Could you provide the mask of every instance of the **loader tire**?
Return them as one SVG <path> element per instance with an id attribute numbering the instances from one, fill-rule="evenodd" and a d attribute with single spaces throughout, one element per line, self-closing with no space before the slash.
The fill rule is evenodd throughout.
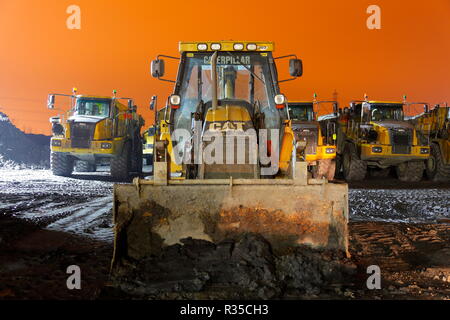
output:
<path id="1" fill-rule="evenodd" d="M 364 179 L 366 175 L 367 171 L 367 165 L 365 161 L 359 159 L 359 157 L 354 146 L 349 144 L 344 150 L 342 162 L 344 177 L 346 181 L 360 181 Z"/>
<path id="2" fill-rule="evenodd" d="M 416 182 L 421 181 L 421 180 L 423 176 L 424 166 L 424 162 L 422 161 L 409 161 L 400 164 L 396 166 L 396 172 L 399 180 L 405 182 Z"/>
<path id="3" fill-rule="evenodd" d="M 438 144 L 433 143 L 431 146 L 431 153 L 429 159 L 425 163 L 426 175 L 430 180 L 438 182 L 443 182 L 450 181 L 450 164 L 444 164 L 443 157 Z"/>
<path id="4" fill-rule="evenodd" d="M 116 157 L 111 158 L 110 167 L 111 176 L 115 179 L 123 181 L 124 180 L 128 180 L 131 166 L 130 156 L 131 150 L 129 143 L 125 143 L 124 147 L 120 155 L 114 156 Z"/>
<path id="5" fill-rule="evenodd" d="M 90 163 L 87 161 L 80 161 L 80 160 L 76 162 L 75 167 L 75 171 L 78 172 L 94 172 L 96 171 L 96 167 L 95 164 Z"/>
<path id="6" fill-rule="evenodd" d="M 321 179 L 325 178 L 330 181 L 334 179 L 336 164 L 334 160 L 330 159 L 320 159 L 322 160 L 318 160 L 318 163 L 315 167 L 313 171 L 313 178 L 317 179 Z"/>
<path id="7" fill-rule="evenodd" d="M 69 176 L 72 174 L 74 165 L 74 161 L 72 157 L 66 154 L 57 152 L 51 152 L 50 160 L 52 173 L 57 176 Z"/>

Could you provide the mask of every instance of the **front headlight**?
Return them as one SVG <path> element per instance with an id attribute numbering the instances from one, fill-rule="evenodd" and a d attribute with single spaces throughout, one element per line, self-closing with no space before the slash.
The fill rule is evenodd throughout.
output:
<path id="1" fill-rule="evenodd" d="M 282 94 L 277 94 L 274 98 L 275 104 L 280 105 L 284 104 L 286 101 L 286 99 L 284 95 Z"/>
<path id="2" fill-rule="evenodd" d="M 326 153 L 329 154 L 335 153 L 335 148 L 326 148 Z"/>
<path id="3" fill-rule="evenodd" d="M 59 140 L 52 139 L 51 141 L 51 145 L 57 147 L 61 147 L 62 143 L 62 142 L 63 141 Z"/>
<path id="4" fill-rule="evenodd" d="M 101 142 L 101 148 L 104 149 L 110 149 L 112 148 L 112 144 L 110 143 L 103 142 L 102 144 Z"/>
<path id="5" fill-rule="evenodd" d="M 382 147 L 372 147 L 372 152 L 375 153 L 382 153 Z"/>
<path id="6" fill-rule="evenodd" d="M 427 148 L 421 148 L 420 153 L 423 154 L 429 154 L 429 149 Z"/>

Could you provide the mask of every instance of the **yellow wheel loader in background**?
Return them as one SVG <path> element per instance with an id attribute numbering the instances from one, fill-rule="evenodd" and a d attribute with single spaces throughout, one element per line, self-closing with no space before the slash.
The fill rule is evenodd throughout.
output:
<path id="1" fill-rule="evenodd" d="M 380 176 L 387 176 L 390 168 L 394 166 L 399 180 L 411 182 L 422 180 L 424 168 L 424 160 L 428 159 L 430 152 L 428 141 L 422 135 L 416 131 L 412 125 L 405 120 L 405 109 L 415 103 L 399 102 L 369 101 L 366 97 L 365 101 L 352 101 L 349 108 L 345 108 L 335 120 L 337 124 L 337 139 L 338 167 L 342 167 L 344 178 L 348 181 L 359 181 L 364 179 L 368 168 L 372 169 L 372 174 Z"/>
<path id="2" fill-rule="evenodd" d="M 298 101 L 288 102 L 288 106 L 289 114 L 296 141 L 306 143 L 303 154 L 302 159 L 307 162 L 313 178 L 333 180 L 334 179 L 336 163 L 335 162 L 336 153 L 335 138 L 336 138 L 335 125 L 331 122 L 327 121 L 323 122 L 318 121 L 319 108 L 321 104 L 329 103 L 333 104 L 333 109 L 337 111 L 338 107 L 337 101 L 320 101 L 315 100 L 311 101 Z"/>
<path id="3" fill-rule="evenodd" d="M 75 161 L 78 172 L 95 171 L 96 164 L 105 163 L 110 164 L 110 172 L 113 177 L 120 180 L 126 180 L 132 172 L 139 174 L 142 170 L 142 144 L 140 134 L 140 130 L 144 123 L 143 118 L 136 113 L 136 107 L 130 98 L 115 98 L 115 90 L 113 97 L 108 97 L 77 95 L 75 88 L 72 95 L 60 94 L 50 94 L 48 98 L 48 108 L 55 109 L 55 96 L 69 97 L 71 102 L 70 110 L 65 114 L 49 118 L 52 124 L 51 153 L 51 168 L 54 175 L 65 176 L 72 175 Z M 128 106 L 120 103 L 119 99 L 128 99 Z"/>
<path id="4" fill-rule="evenodd" d="M 434 109 L 430 111 L 427 110 L 424 114 L 411 120 L 417 131 L 421 132 L 424 136 L 428 136 L 430 140 L 431 150 L 430 156 L 425 163 L 426 174 L 429 179 L 435 181 L 450 181 L 450 107 L 446 104 L 442 105 L 436 105 Z"/>
<path id="5" fill-rule="evenodd" d="M 120 276 L 128 263 L 160 253 L 164 247 L 180 243 L 181 239 L 190 237 L 217 243 L 225 239 L 236 239 L 247 233 L 260 234 L 271 243 L 273 250 L 280 253 L 294 246 L 306 245 L 318 248 L 332 248 L 347 252 L 348 189 L 346 184 L 328 183 L 326 179 L 307 179 L 307 163 L 299 158 L 301 146 L 296 143 L 285 97 L 280 92 L 278 76 L 275 60 L 289 57 L 290 81 L 302 75 L 302 62 L 293 55 L 276 58 L 272 56 L 273 46 L 272 42 L 218 41 L 214 42 L 181 42 L 179 46 L 181 57 L 158 56 L 152 63 L 152 75 L 162 80 L 171 81 L 163 78 L 165 66 L 164 57 L 178 61 L 178 74 L 174 84 L 173 94 L 167 99 L 163 120 L 159 120 L 154 147 L 154 174 L 152 179 L 134 179 L 133 184 L 115 184 L 114 189 L 113 216 L 115 227 L 115 242 L 112 266 L 113 274 Z"/>

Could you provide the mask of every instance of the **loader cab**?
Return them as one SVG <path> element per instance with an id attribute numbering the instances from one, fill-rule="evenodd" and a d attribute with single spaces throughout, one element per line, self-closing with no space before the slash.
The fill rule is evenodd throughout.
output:
<path id="1" fill-rule="evenodd" d="M 266 125 L 270 128 L 278 128 L 281 121 L 287 117 L 286 112 L 281 112 L 276 108 L 274 97 L 279 89 L 273 85 L 272 76 L 274 65 L 269 62 L 270 53 L 250 52 L 219 52 L 217 59 L 217 92 L 218 106 L 233 102 L 233 105 L 243 107 L 251 117 L 258 111 L 264 114 Z M 201 104 L 203 118 L 213 108 L 212 103 L 213 88 L 211 58 L 213 52 L 183 52 L 177 81 L 180 85 L 173 94 L 180 96 L 180 103 L 174 111 L 173 119 L 175 127 L 190 130 L 191 122 L 191 116 Z"/>
<path id="2" fill-rule="evenodd" d="M 289 73 L 293 78 L 279 81 L 275 63 L 272 55 L 273 43 L 267 42 L 248 42 L 220 41 L 218 42 L 180 42 L 181 59 L 168 56 L 160 56 L 152 62 L 152 76 L 164 81 L 175 82 L 174 92 L 169 99 L 171 129 L 183 129 L 191 131 L 192 119 L 195 113 L 204 120 L 209 110 L 216 108 L 214 103 L 217 96 L 217 106 L 228 105 L 234 102 L 239 106 L 244 106 L 252 120 L 258 112 L 263 115 L 265 129 L 278 129 L 282 127 L 283 120 L 287 120 L 286 100 L 280 93 L 278 82 L 292 80 L 302 75 L 302 62 L 293 55 L 285 56 L 279 58 L 293 57 L 289 62 Z M 178 72 L 176 81 L 163 79 L 165 71 L 165 61 L 159 57 L 179 60 Z M 217 59 L 214 59 L 215 70 L 213 70 L 212 56 L 217 52 Z M 217 85 L 214 84 L 213 75 L 217 77 Z"/>
<path id="3" fill-rule="evenodd" d="M 289 118 L 295 122 L 297 121 L 306 122 L 316 121 L 317 119 L 316 114 L 314 110 L 314 107 L 313 102 L 291 102 L 288 104 Z"/>
<path id="4" fill-rule="evenodd" d="M 181 58 L 160 55 L 151 65 L 151 74 L 158 79 L 175 83 L 173 93 L 167 100 L 167 110 L 168 136 L 160 138 L 169 141 L 167 149 L 170 154 L 174 150 L 173 154 L 170 169 L 182 177 L 191 167 L 182 168 L 181 164 L 184 159 L 195 159 L 194 135 L 203 142 L 210 141 L 209 134 L 217 135 L 238 136 L 244 133 L 246 137 L 260 146 L 257 133 L 261 129 L 266 129 L 267 137 L 263 144 L 275 149 L 282 144 L 285 130 L 284 123 L 289 118 L 287 108 L 286 98 L 280 92 L 278 82 L 292 80 L 302 75 L 302 62 L 293 55 L 285 56 L 279 58 L 293 57 L 289 60 L 289 73 L 292 78 L 279 81 L 275 63 L 272 55 L 273 44 L 269 42 L 246 42 L 220 41 L 218 42 L 181 42 L 179 45 Z M 259 163 L 254 163 L 249 155 L 245 161 L 246 168 L 240 168 L 237 159 L 233 160 L 234 168 L 223 172 L 223 177 L 255 177 L 259 175 L 258 170 Z M 159 57 L 179 60 L 176 80 L 164 79 L 165 61 Z M 197 164 L 201 168 L 199 176 L 203 178 L 219 177 L 222 171 L 207 164 Z M 280 157 L 290 158 L 292 145 L 285 142 L 286 150 Z M 252 144 L 242 148 L 249 148 L 242 153 L 253 155 L 256 151 Z M 275 174 L 278 169 L 278 160 L 272 161 Z M 285 170 L 288 160 L 284 160 L 281 166 Z M 217 164 L 222 160 L 215 160 Z"/>

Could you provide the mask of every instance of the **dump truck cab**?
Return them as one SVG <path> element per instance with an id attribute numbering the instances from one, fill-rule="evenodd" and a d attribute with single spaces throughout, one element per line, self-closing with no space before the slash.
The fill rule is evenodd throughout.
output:
<path id="1" fill-rule="evenodd" d="M 70 107 L 68 111 L 58 109 L 62 114 L 49 118 L 52 124 L 51 153 L 51 167 L 54 174 L 65 176 L 70 175 L 73 171 L 75 162 L 81 163 L 81 171 L 95 171 L 96 165 L 101 163 L 110 164 L 111 175 L 119 179 L 126 179 L 131 172 L 141 172 L 143 162 L 138 160 L 142 158 L 142 145 L 140 137 L 140 129 L 144 123 L 143 118 L 136 113 L 136 107 L 131 99 L 127 99 L 129 105 L 124 105 L 116 97 L 81 95 L 76 94 L 76 89 L 72 95 L 60 94 L 50 94 L 48 100 L 48 108 L 55 109 L 55 96 L 62 96 L 70 99 Z"/>
<path id="2" fill-rule="evenodd" d="M 430 149 L 428 143 L 405 118 L 405 110 L 413 103 L 384 101 L 371 101 L 367 100 L 361 101 L 351 101 L 349 108 L 340 113 L 338 120 L 338 154 L 341 161 L 345 179 L 349 181 L 364 180 L 368 167 L 376 174 L 383 176 L 387 175 L 391 167 L 395 167 L 399 179 L 403 181 L 420 181 L 424 171 L 423 161 L 429 157 Z"/>
<path id="3" fill-rule="evenodd" d="M 296 143 L 285 96 L 280 92 L 279 83 L 302 76 L 302 62 L 294 55 L 274 58 L 272 42 L 219 41 L 215 42 L 183 42 L 179 44 L 180 58 L 160 55 L 152 62 L 151 71 L 153 77 L 174 83 L 174 88 L 163 110 L 164 118 L 158 120 L 154 152 L 154 176 L 147 179 L 135 179 L 132 184 L 115 185 L 113 212 L 115 228 L 115 246 L 113 262 L 113 274 L 119 274 L 128 261 L 135 261 L 160 252 L 162 248 L 178 243 L 184 238 L 201 239 L 217 243 L 226 239 L 237 238 L 247 233 L 259 234 L 265 237 L 277 252 L 283 252 L 287 247 L 303 245 L 347 251 L 348 193 L 347 184 L 331 184 L 325 179 L 308 179 L 306 162 L 300 158 L 301 145 Z M 163 58 L 178 61 L 178 73 L 175 80 L 164 78 L 165 62 Z M 275 62 L 283 58 L 289 58 L 289 79 L 279 80 Z"/>
<path id="4" fill-rule="evenodd" d="M 431 148 L 430 157 L 425 162 L 425 170 L 427 178 L 434 181 L 442 182 L 446 182 L 450 181 L 450 108 L 447 103 L 436 104 L 432 110 L 426 109 L 424 113 L 410 120 L 418 132 L 429 139 Z"/>
<path id="5" fill-rule="evenodd" d="M 329 180 L 333 180 L 335 173 L 335 159 L 336 155 L 335 136 L 336 138 L 335 126 L 330 122 L 319 122 L 318 118 L 319 110 L 319 106 L 325 103 L 332 103 L 335 109 L 337 109 L 337 101 L 315 101 L 289 101 L 288 106 L 289 116 L 292 124 L 292 128 L 294 132 L 296 141 L 301 142 L 305 144 L 301 157 L 308 163 L 309 170 L 314 178 L 326 178 Z"/>

